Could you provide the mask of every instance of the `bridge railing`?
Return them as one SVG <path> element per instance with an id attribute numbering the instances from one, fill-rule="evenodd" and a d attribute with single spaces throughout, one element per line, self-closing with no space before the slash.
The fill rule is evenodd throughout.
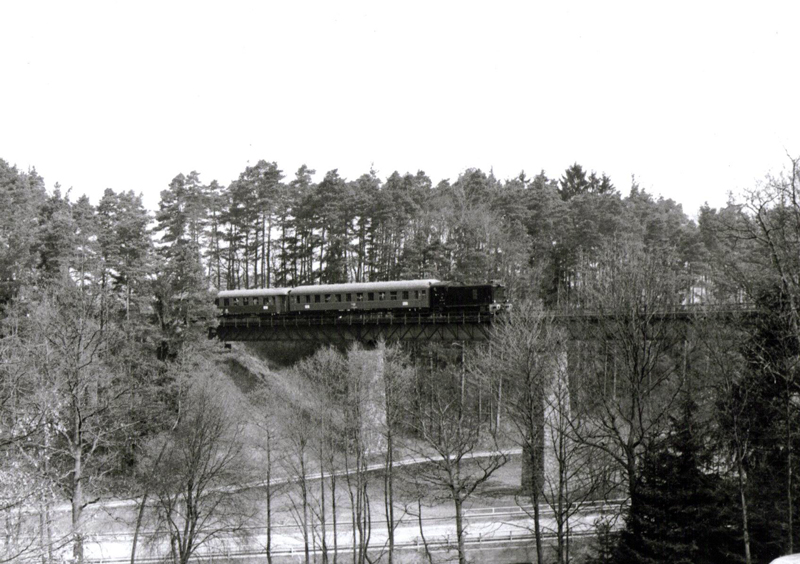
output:
<path id="1" fill-rule="evenodd" d="M 641 308 L 629 310 L 616 310 L 608 308 L 602 308 L 582 307 L 578 306 L 549 311 L 548 314 L 555 319 L 592 318 L 637 315 L 650 315 L 660 317 L 686 317 L 716 315 L 748 314 L 757 312 L 758 306 L 754 303 L 726 303 L 710 304 L 706 303 L 690 304 L 682 304 L 670 308 L 650 309 Z"/>
<path id="2" fill-rule="evenodd" d="M 260 327 L 297 327 L 351 325 L 383 325 L 402 324 L 406 325 L 449 324 L 489 324 L 496 314 L 463 312 L 433 313 L 407 313 L 397 314 L 382 312 L 348 313 L 339 315 L 280 315 L 236 317 L 220 317 L 219 322 L 219 327 L 239 327 L 243 328 Z"/>

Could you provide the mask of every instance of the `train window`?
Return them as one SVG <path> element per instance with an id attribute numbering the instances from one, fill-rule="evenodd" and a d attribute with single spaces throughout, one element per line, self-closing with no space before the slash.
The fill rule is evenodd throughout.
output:
<path id="1" fill-rule="evenodd" d="M 224 301 L 224 306 L 226 306 L 226 307 L 230 305 L 230 300 L 229 298 L 225 298 Z"/>
<path id="2" fill-rule="evenodd" d="M 249 305 L 249 297 L 243 297 L 242 301 L 242 305 L 245 306 Z"/>
<path id="3" fill-rule="evenodd" d="M 415 290 L 415 298 L 413 298 L 418 300 L 420 298 L 420 294 L 419 290 Z"/>
<path id="4" fill-rule="evenodd" d="M 342 295 L 340 294 L 334 294 L 335 302 L 342 302 Z"/>
<path id="5" fill-rule="evenodd" d="M 409 299 L 409 291 L 403 291 L 402 294 L 402 299 L 405 300 Z"/>
<path id="6" fill-rule="evenodd" d="M 258 297 L 254 297 L 253 300 L 253 305 L 259 305 L 260 301 L 260 298 Z"/>
<path id="7" fill-rule="evenodd" d="M 239 299 L 240 298 L 237 297 L 233 298 L 233 304 L 234 306 L 238 306 L 239 304 Z"/>
<path id="8" fill-rule="evenodd" d="M 325 303 L 329 303 L 331 300 L 331 294 L 325 294 Z"/>
<path id="9" fill-rule="evenodd" d="M 310 303 L 311 301 L 311 295 L 306 295 L 306 299 L 305 301 L 306 303 Z"/>
<path id="10" fill-rule="evenodd" d="M 298 296 L 295 296 L 295 300 L 297 304 L 300 304 L 301 300 L 301 298 L 298 294 Z"/>
<path id="11" fill-rule="evenodd" d="M 397 300 L 397 291 L 391 291 L 390 294 L 390 300 L 395 301 Z"/>
<path id="12" fill-rule="evenodd" d="M 419 294 L 421 298 L 423 298 L 424 299 L 426 295 L 426 290 L 422 289 L 424 290 L 420 290 Z"/>
<path id="13" fill-rule="evenodd" d="M 378 295 L 378 300 L 380 301 L 384 301 L 386 298 L 386 293 L 384 292 L 379 292 Z"/>
<path id="14" fill-rule="evenodd" d="M 363 293 L 358 293 L 356 294 L 357 298 L 357 301 L 363 301 Z"/>
<path id="15" fill-rule="evenodd" d="M 351 293 L 347 293 L 346 296 L 346 300 L 344 301 L 351 302 L 352 300 L 352 295 Z"/>
<path id="16" fill-rule="evenodd" d="M 316 303 L 320 303 L 321 301 L 321 295 L 317 294 L 315 295 L 314 296 L 314 302 Z"/>
<path id="17" fill-rule="evenodd" d="M 369 292 L 367 295 L 368 302 L 369 301 L 374 301 L 374 294 L 373 292 Z"/>

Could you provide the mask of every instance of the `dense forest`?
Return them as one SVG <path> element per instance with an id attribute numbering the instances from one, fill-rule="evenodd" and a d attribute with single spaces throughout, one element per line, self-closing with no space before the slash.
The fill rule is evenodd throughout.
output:
<path id="1" fill-rule="evenodd" d="M 542 562 L 694 563 L 767 562 L 779 555 L 798 551 L 800 415 L 800 176 L 798 161 L 717 209 L 703 207 L 692 220 L 674 200 L 653 197 L 632 181 L 624 189 L 605 175 L 573 165 L 555 179 L 542 174 L 502 180 L 475 168 L 435 185 L 424 172 L 379 176 L 374 170 L 349 181 L 332 169 L 320 178 L 306 166 L 287 176 L 275 162 L 259 161 L 226 187 L 192 172 L 177 175 L 163 191 L 155 214 L 144 208 L 141 195 L 107 189 L 97 205 L 0 159 L 0 505 L 0 562 L 29 558 L 54 563 L 65 554 L 83 563 L 89 508 L 111 497 L 138 499 L 131 521 L 133 562 L 139 530 L 162 530 L 173 562 L 190 562 L 198 548 L 225 532 L 243 531 L 256 514 L 270 525 L 271 487 L 248 505 L 218 488 L 282 473 L 298 477 L 289 496 L 304 541 L 306 562 L 318 541 L 325 561 L 342 547 L 326 546 L 325 527 L 337 531 L 336 504 L 348 500 L 354 530 L 352 552 L 339 558 L 370 562 L 368 480 L 381 480 L 391 524 L 392 458 L 406 452 L 431 458 L 415 477 L 420 489 L 437 487 L 457 515 L 459 561 L 465 562 L 459 508 L 507 459 L 498 455 L 475 467 L 460 466 L 462 455 L 480 448 L 520 445 L 529 467 L 525 497 L 534 503 L 535 555 Z M 215 321 L 215 290 L 423 278 L 466 282 L 498 281 L 506 286 L 515 309 L 495 330 L 492 347 L 469 345 L 469 353 L 386 346 L 382 383 L 370 382 L 367 353 L 322 348 L 284 367 L 299 383 L 294 391 L 267 386 L 242 393 L 217 378 L 221 345 L 206 338 Z M 597 521 L 592 541 L 577 547 L 570 525 L 585 502 L 624 497 L 619 521 Z M 364 430 L 363 413 L 367 386 L 379 385 L 385 407 L 376 439 Z M 354 471 L 314 486 L 305 483 L 310 468 L 333 475 L 342 467 Z M 50 522 L 56 505 L 70 504 L 66 533 Z M 545 535 L 538 506 L 550 506 L 557 527 Z M 367 465 L 379 459 L 385 466 L 380 478 L 368 477 Z M 393 562 L 393 528 L 389 528 L 384 561 Z M 249 456 L 258 442 L 258 464 L 242 462 Z"/>

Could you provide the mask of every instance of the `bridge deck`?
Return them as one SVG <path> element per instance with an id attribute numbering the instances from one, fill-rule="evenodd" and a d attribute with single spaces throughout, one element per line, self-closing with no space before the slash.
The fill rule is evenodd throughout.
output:
<path id="1" fill-rule="evenodd" d="M 418 312 L 391 313 L 387 312 L 354 311 L 335 315 L 304 315 L 292 314 L 220 318 L 218 328 L 211 330 L 211 335 L 225 341 L 312 341 L 332 342 L 394 340 L 421 341 L 471 341 L 488 339 L 491 325 L 498 315 L 464 311 L 446 313 Z M 691 322 L 706 317 L 755 317 L 759 313 L 754 304 L 683 305 L 673 309 L 649 311 L 644 310 L 614 311 L 591 309 L 558 310 L 546 312 L 545 317 L 559 323 L 590 322 L 636 317 L 662 321 Z"/>
<path id="2" fill-rule="evenodd" d="M 489 330 L 495 315 L 468 312 L 448 313 L 411 313 L 393 314 L 382 312 L 356 312 L 339 315 L 321 315 L 317 316 L 293 315 L 256 316 L 221 319 L 213 334 L 223 341 L 300 341 L 311 340 L 327 342 L 394 340 L 459 341 L 488 339 Z"/>

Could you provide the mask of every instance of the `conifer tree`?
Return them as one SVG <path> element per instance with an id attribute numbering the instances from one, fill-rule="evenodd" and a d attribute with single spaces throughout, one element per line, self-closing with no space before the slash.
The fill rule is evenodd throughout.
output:
<path id="1" fill-rule="evenodd" d="M 97 207 L 98 241 L 104 266 L 102 274 L 103 280 L 108 276 L 119 301 L 119 307 L 125 314 L 125 318 L 129 319 L 132 306 L 139 311 L 144 310 L 142 301 L 149 298 L 144 288 L 152 257 L 152 244 L 148 230 L 149 214 L 143 205 L 141 195 L 137 195 L 130 191 L 117 194 L 112 189 L 107 189 Z"/>
<path id="2" fill-rule="evenodd" d="M 728 560 L 739 544 L 730 531 L 735 530 L 732 512 L 724 510 L 731 504 L 721 487 L 721 480 L 711 464 L 713 453 L 703 441 L 704 433 L 696 413 L 698 406 L 685 391 L 681 415 L 673 421 L 669 438 L 647 452 L 643 460 L 637 504 L 633 505 L 620 539 L 615 561 L 621 564 L 717 564 Z"/>
<path id="3" fill-rule="evenodd" d="M 0 159 L 0 200 L 3 204 L 0 208 L 0 281 L 13 281 L 15 286 L 33 281 L 36 272 L 37 260 L 35 246 L 41 219 L 38 211 L 47 199 L 43 179 L 33 170 L 27 173 L 18 172 L 17 168 Z"/>
<path id="4" fill-rule="evenodd" d="M 162 246 L 158 248 L 160 259 L 157 265 L 154 286 L 155 302 L 154 317 L 162 332 L 163 341 L 161 351 L 167 358 L 175 355 L 186 342 L 195 340 L 205 333 L 215 314 L 213 303 L 202 263 L 201 234 L 204 221 L 203 195 L 196 173 L 192 172 L 187 178 L 179 174 L 172 182 L 168 190 L 163 191 L 158 213 L 156 231 L 162 232 Z"/>
<path id="5" fill-rule="evenodd" d="M 56 280 L 68 277 L 71 260 L 73 256 L 75 240 L 75 227 L 72 220 L 71 205 L 67 195 L 61 195 L 60 186 L 56 185 L 53 192 L 46 200 L 39 211 L 40 226 L 35 247 L 39 260 L 39 273 L 47 280 Z"/>

